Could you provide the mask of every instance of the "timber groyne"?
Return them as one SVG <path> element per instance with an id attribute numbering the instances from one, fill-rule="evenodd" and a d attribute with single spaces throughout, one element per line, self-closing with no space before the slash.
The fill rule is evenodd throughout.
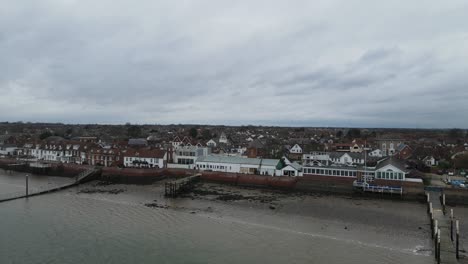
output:
<path id="1" fill-rule="evenodd" d="M 69 188 L 88 181 L 95 179 L 99 175 L 100 169 L 96 168 L 88 168 L 87 170 L 83 171 L 78 174 L 72 179 L 70 179 L 70 182 L 56 187 L 44 189 L 30 189 L 29 186 L 28 176 L 25 177 L 25 191 L 23 192 L 8 193 L 0 195 L 0 203 L 14 200 L 18 199 L 27 198 L 44 194 L 50 193 Z"/>

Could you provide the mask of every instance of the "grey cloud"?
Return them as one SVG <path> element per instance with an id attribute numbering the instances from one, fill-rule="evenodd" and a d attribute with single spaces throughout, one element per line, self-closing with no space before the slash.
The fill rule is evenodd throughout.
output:
<path id="1" fill-rule="evenodd" d="M 468 48 L 464 44 L 468 38 L 468 27 L 463 16 L 468 10 L 466 3 L 455 1 L 444 3 L 437 1 L 376 3 L 372 1 L 296 1 L 294 5 L 286 1 L 187 1 L 175 4 L 162 1 L 141 1 L 138 5 L 107 0 L 97 1 L 6 1 L 0 12 L 0 120 L 124 123 L 128 121 L 136 123 L 195 123 L 240 124 L 253 123 L 291 125 L 320 125 L 440 127 L 449 126 L 468 127 L 468 121 L 459 113 L 468 111 L 468 105 L 461 103 L 467 92 Z M 460 102 L 456 107 L 450 107 L 450 101 Z M 388 12 L 397 9 L 401 12 Z"/>

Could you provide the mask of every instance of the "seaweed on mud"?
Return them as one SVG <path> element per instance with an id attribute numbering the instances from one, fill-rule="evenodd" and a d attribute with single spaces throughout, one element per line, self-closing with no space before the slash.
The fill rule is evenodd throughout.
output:
<path id="1" fill-rule="evenodd" d="M 143 205 L 147 206 L 145 207 L 156 208 L 167 209 L 170 207 L 167 205 L 162 205 L 155 203 L 147 203 Z"/>
<path id="2" fill-rule="evenodd" d="M 113 189 L 109 190 L 101 189 L 83 189 L 78 192 L 79 193 L 88 193 L 86 194 L 101 193 L 118 194 L 125 191 L 124 189 Z"/>

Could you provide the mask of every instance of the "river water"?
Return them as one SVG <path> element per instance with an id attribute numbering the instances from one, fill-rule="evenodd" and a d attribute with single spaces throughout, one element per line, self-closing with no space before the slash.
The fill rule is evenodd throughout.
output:
<path id="1" fill-rule="evenodd" d="M 161 183 L 148 186 L 122 185 L 96 186 L 96 182 L 55 193 L 7 202 L 0 204 L 0 263 L 332 263 L 433 263 L 425 206 L 421 204 L 390 201 L 358 200 L 343 197 L 272 194 L 279 197 L 276 201 L 264 203 L 249 200 L 229 201 L 214 200 L 207 197 L 167 200 L 162 197 Z M 15 192 L 23 188 L 25 174 L 17 173 L 10 175 L 0 171 L 0 193 Z M 63 183 L 71 179 L 51 177 L 35 176 L 31 184 L 39 186 Z M 252 192 L 263 195 L 270 195 L 262 190 L 233 190 L 241 193 Z M 113 189 L 124 190 L 118 195 L 101 191 Z M 147 207 L 147 203 L 157 203 L 159 207 Z M 99 190 L 102 192 L 89 192 L 89 190 Z"/>

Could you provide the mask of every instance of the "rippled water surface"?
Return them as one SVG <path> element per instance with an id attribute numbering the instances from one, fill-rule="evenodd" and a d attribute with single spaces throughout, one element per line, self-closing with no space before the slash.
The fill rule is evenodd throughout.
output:
<path id="1" fill-rule="evenodd" d="M 307 197 L 286 202 L 275 211 L 256 205 L 190 200 L 166 201 L 151 187 L 130 187 L 123 194 L 78 194 L 79 189 L 73 189 L 31 198 L 12 201 L 0 204 L 0 263 L 333 263 L 433 263 L 430 253 L 426 251 L 430 246 L 428 239 L 418 227 L 420 219 L 408 220 L 409 224 L 396 229 L 396 233 L 385 229 L 385 220 L 389 217 L 394 221 L 405 221 L 390 215 L 382 215 L 374 220 L 382 223 L 360 221 L 359 216 L 347 217 L 352 212 L 340 208 L 347 208 L 347 199 L 330 204 L 319 199 L 309 201 Z M 0 192 L 12 191 L 14 185 L 21 190 L 22 180 L 12 180 L 11 175 L 2 175 L 0 171 Z M 143 204 L 156 199 L 172 206 L 168 209 L 147 207 Z M 52 181 L 63 181 L 68 179 L 43 178 L 35 184 L 47 184 Z M 382 208 L 370 211 L 363 209 L 364 214 L 379 216 Z M 424 206 L 414 206 L 424 214 Z M 413 207 L 403 204 L 410 207 L 404 210 L 412 211 Z M 353 204 L 358 209 L 362 204 Z M 421 221 L 422 229 L 427 229 Z"/>

